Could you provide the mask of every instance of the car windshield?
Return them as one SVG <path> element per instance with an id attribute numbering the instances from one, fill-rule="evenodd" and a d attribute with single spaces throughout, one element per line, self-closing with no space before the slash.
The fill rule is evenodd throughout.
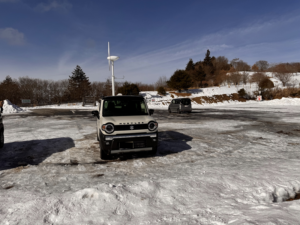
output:
<path id="1" fill-rule="evenodd" d="M 189 99 L 182 99 L 181 102 L 183 105 L 190 105 L 191 104 L 191 100 Z"/>
<path id="2" fill-rule="evenodd" d="M 123 98 L 118 98 L 108 99 L 104 101 L 103 108 L 103 115 L 104 117 L 115 116 L 121 116 L 142 115 L 148 115 L 148 113 L 146 105 L 143 98 L 127 98 L 121 97 Z"/>

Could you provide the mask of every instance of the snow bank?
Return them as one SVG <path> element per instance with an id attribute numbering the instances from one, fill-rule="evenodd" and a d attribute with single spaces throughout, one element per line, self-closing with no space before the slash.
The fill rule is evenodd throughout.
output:
<path id="1" fill-rule="evenodd" d="M 300 98 L 281 98 L 283 99 L 277 99 L 268 101 L 264 101 L 260 103 L 262 104 L 269 105 L 300 105 Z"/>
<path id="2" fill-rule="evenodd" d="M 25 110 L 23 110 L 23 109 L 15 105 L 8 100 L 4 100 L 3 111 L 3 113 L 17 113 Z"/>

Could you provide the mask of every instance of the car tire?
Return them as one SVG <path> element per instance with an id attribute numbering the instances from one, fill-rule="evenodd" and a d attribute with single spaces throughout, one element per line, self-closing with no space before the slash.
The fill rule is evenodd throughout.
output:
<path id="1" fill-rule="evenodd" d="M 151 152 L 151 155 L 156 156 L 157 152 L 157 147 L 154 147 Z"/>
<path id="2" fill-rule="evenodd" d="M 101 148 L 100 150 L 100 158 L 103 160 L 109 160 L 110 158 Z"/>
<path id="3" fill-rule="evenodd" d="M 3 148 L 4 144 L 4 129 L 1 129 L 0 134 L 0 148 Z"/>
<path id="4" fill-rule="evenodd" d="M 177 111 L 178 114 L 181 114 L 181 112 L 179 108 Z"/>
<path id="5" fill-rule="evenodd" d="M 168 110 L 169 113 L 171 113 L 170 107 Z"/>
<path id="6" fill-rule="evenodd" d="M 99 144 L 100 146 L 100 158 L 103 160 L 109 160 L 110 159 L 110 155 L 107 155 L 105 151 L 104 151 L 102 147 L 101 149 L 101 144 Z"/>

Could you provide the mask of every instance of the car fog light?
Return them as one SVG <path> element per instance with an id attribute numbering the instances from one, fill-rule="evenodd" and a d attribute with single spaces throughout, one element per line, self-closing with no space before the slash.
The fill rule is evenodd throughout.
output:
<path id="1" fill-rule="evenodd" d="M 106 145 L 109 145 L 109 142 L 106 142 Z"/>
<path id="2" fill-rule="evenodd" d="M 153 139 L 153 141 L 156 141 L 156 139 Z"/>

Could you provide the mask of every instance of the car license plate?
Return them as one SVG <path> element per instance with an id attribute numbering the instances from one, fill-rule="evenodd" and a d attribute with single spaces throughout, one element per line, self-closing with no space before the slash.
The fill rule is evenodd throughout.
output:
<path id="1" fill-rule="evenodd" d="M 119 145 L 119 150 L 133 149 L 133 141 L 129 141 L 125 142 L 120 142 Z"/>
<path id="2" fill-rule="evenodd" d="M 145 146 L 145 141 L 134 141 L 134 148 L 144 148 Z"/>

